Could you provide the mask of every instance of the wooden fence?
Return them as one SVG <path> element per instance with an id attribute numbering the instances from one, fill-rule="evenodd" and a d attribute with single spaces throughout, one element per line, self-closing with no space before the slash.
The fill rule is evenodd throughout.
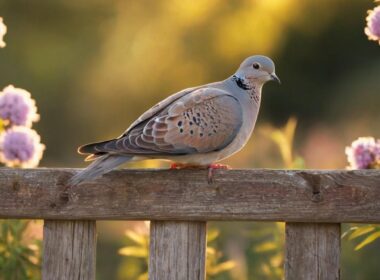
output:
<path id="1" fill-rule="evenodd" d="M 368 170 L 364 171 L 309 171 L 265 170 L 215 170 L 213 184 L 207 184 L 207 172 L 203 170 L 123 170 L 111 172 L 96 181 L 70 188 L 65 184 L 76 170 L 70 169 L 37 169 L 21 170 L 0 168 L 0 218 L 44 219 L 43 256 L 42 276 L 44 280 L 65 279 L 95 280 L 96 238 L 96 220 L 151 220 L 149 274 L 150 280 L 199 280 L 205 278 L 206 224 L 210 220 L 233 221 L 285 221 L 286 228 L 285 280 L 340 279 L 340 223 L 354 222 L 361 223 L 380 223 L 380 172 Z"/>

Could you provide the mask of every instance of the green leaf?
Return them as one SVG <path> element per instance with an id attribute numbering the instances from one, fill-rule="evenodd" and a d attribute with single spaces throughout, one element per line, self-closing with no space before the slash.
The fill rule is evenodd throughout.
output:
<path id="1" fill-rule="evenodd" d="M 375 228 L 376 227 L 368 225 L 370 226 L 365 226 L 359 227 L 352 232 L 348 238 L 350 240 L 352 240 L 365 234 L 371 232 L 375 230 Z"/>
<path id="2" fill-rule="evenodd" d="M 139 234 L 131 230 L 127 230 L 125 233 L 126 236 L 133 241 L 138 244 L 143 245 L 148 244 L 147 237 L 142 234 Z"/>
<path id="3" fill-rule="evenodd" d="M 305 169 L 305 161 L 302 157 L 298 156 L 297 155 L 292 164 L 292 168 L 297 169 Z"/>
<path id="4" fill-rule="evenodd" d="M 129 246 L 119 249 L 118 253 L 122 255 L 136 257 L 141 257 L 145 258 L 148 257 L 148 253 L 147 248 L 138 247 L 134 246 Z"/>
<path id="5" fill-rule="evenodd" d="M 355 226 L 353 227 L 352 227 L 347 230 L 341 235 L 341 239 L 342 239 L 349 235 L 350 233 L 360 227 Z"/>
<path id="6" fill-rule="evenodd" d="M 371 243 L 377 239 L 380 238 L 380 231 L 376 231 L 378 232 L 375 232 L 371 234 L 355 247 L 355 250 L 359 250 L 365 246 Z"/>
<path id="7" fill-rule="evenodd" d="M 226 261 L 221 263 L 220 263 L 211 267 L 208 267 L 207 270 L 207 274 L 212 276 L 223 272 L 226 271 L 230 270 L 236 266 L 235 262 L 233 261 Z"/>
<path id="8" fill-rule="evenodd" d="M 216 229 L 210 229 L 209 231 L 208 229 L 207 236 L 207 242 L 210 242 L 215 240 L 219 235 L 219 231 Z"/>
<path id="9" fill-rule="evenodd" d="M 265 252 L 277 250 L 278 246 L 275 242 L 269 241 L 271 242 L 265 242 L 261 244 L 260 244 L 254 248 L 254 251 L 257 252 Z"/>
<path id="10" fill-rule="evenodd" d="M 207 246 L 206 251 L 207 255 L 210 256 L 216 255 L 216 249 L 211 247 Z"/>
<path id="11" fill-rule="evenodd" d="M 146 272 L 138 276 L 137 280 L 148 280 L 148 273 Z"/>

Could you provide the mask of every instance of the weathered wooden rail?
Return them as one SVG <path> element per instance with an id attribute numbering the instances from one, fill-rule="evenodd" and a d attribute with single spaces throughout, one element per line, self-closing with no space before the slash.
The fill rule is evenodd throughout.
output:
<path id="1" fill-rule="evenodd" d="M 318 171 L 240 170 L 215 171 L 213 184 L 207 184 L 207 172 L 203 170 L 122 170 L 112 172 L 95 181 L 71 188 L 65 184 L 73 174 L 75 169 L 37 169 L 21 170 L 0 168 L 0 218 L 44 219 L 43 279 L 95 279 L 96 237 L 96 220 L 151 220 L 149 276 L 151 280 L 199 280 L 205 278 L 206 222 L 212 220 L 235 221 L 239 220 L 260 221 L 285 221 L 286 227 L 285 277 L 289 280 L 310 279 L 337 280 L 340 276 L 340 223 L 352 222 L 361 223 L 380 223 L 380 171 Z"/>

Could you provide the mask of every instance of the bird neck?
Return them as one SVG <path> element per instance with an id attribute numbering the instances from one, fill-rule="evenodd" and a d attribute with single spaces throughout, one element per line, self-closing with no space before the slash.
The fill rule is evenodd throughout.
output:
<path id="1" fill-rule="evenodd" d="M 243 90 L 251 90 L 252 88 L 252 87 L 247 79 L 244 78 L 246 77 L 242 77 L 237 74 L 234 74 L 232 77 L 232 79 L 238 87 L 242 89 Z"/>
<path id="2" fill-rule="evenodd" d="M 246 78 L 238 75 L 239 74 L 234 74 L 231 79 L 233 84 L 242 90 L 244 90 L 249 96 L 252 102 L 257 104 L 258 106 L 260 103 L 261 97 L 261 93 L 262 85 L 258 83 L 253 82 Z"/>

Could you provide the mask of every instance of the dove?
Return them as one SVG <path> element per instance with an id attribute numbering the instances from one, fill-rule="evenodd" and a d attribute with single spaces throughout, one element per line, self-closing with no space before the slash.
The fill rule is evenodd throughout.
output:
<path id="1" fill-rule="evenodd" d="M 86 161 L 93 161 L 89 166 L 75 175 L 70 179 L 69 184 L 76 185 L 88 180 L 92 180 L 110 171 L 125 162 L 148 159 L 159 159 L 168 160 L 174 163 L 171 167 L 204 167 L 209 168 L 209 180 L 212 175 L 212 170 L 226 167 L 216 163 L 231 156 L 243 148 L 251 136 L 257 119 L 261 101 L 262 86 L 269 81 L 281 82 L 275 72 L 274 62 L 268 57 L 260 55 L 254 55 L 245 59 L 235 73 L 225 80 L 182 90 L 168 97 L 154 106 L 144 113 L 119 137 L 111 140 L 84 145 L 78 148 L 78 152 L 87 156 Z"/>

